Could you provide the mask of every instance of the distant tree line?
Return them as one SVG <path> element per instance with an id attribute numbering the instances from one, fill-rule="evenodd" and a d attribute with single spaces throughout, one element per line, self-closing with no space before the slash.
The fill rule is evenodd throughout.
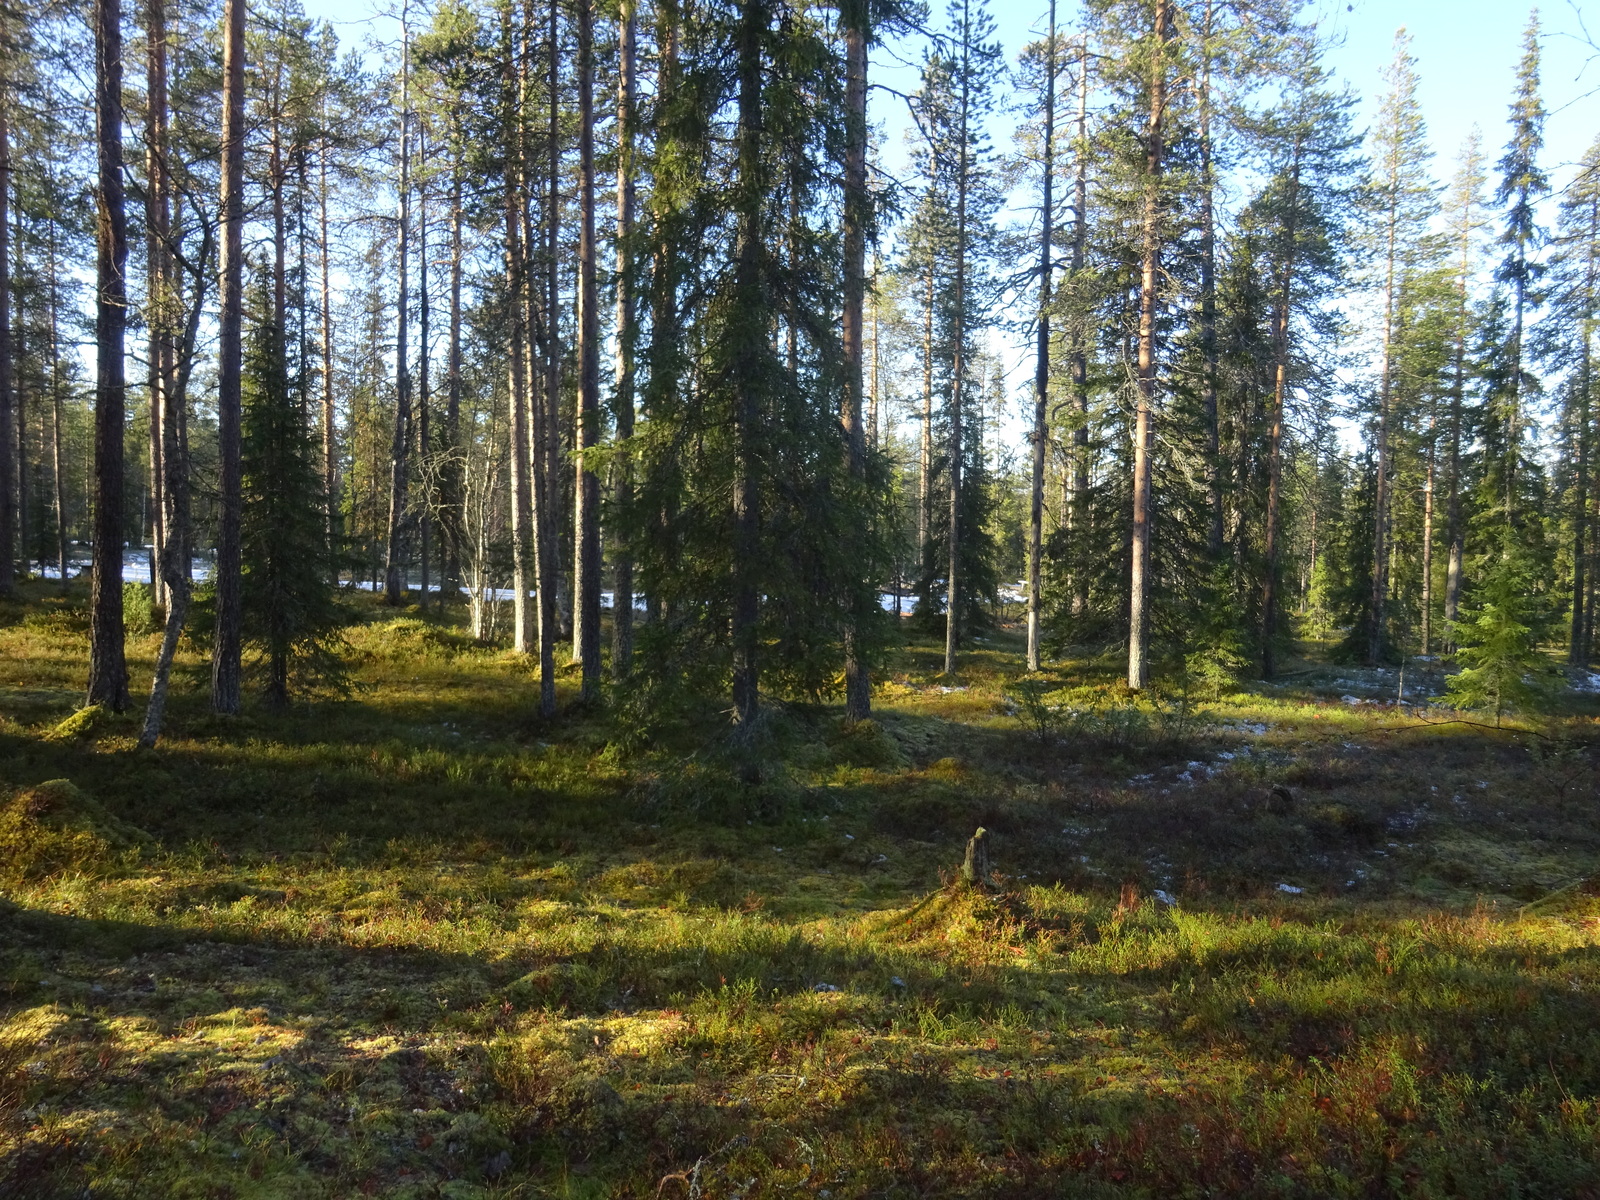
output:
<path id="1" fill-rule="evenodd" d="M 944 637 L 946 672 L 1015 579 L 1025 584 L 1030 669 L 1070 647 L 1125 650 L 1130 688 L 1164 674 L 1271 678 L 1294 637 L 1328 636 L 1348 658 L 1375 664 L 1511 639 L 1522 653 L 1563 629 L 1572 666 L 1591 659 L 1600 532 L 1591 383 L 1600 231 L 1600 141 L 1587 155 L 1545 229 L 1538 18 L 1530 18 L 1499 159 L 1468 142 L 1447 188 L 1434 179 L 1409 38 L 1399 33 L 1378 119 L 1363 136 L 1310 9 L 1291 0 L 1090 0 L 1071 28 L 1042 0 L 1037 40 L 1007 64 L 984 0 L 953 0 L 941 16 L 907 0 L 405 1 L 390 42 L 348 52 L 292 0 L 96 0 L 0 10 L 0 594 L 24 571 L 71 575 L 85 545 L 91 557 L 91 702 L 129 703 L 122 611 L 124 544 L 147 545 L 166 628 L 144 737 L 157 738 L 170 665 L 185 628 L 210 639 L 216 711 L 238 712 L 251 678 L 274 704 L 339 674 L 337 586 L 369 586 L 391 604 L 467 604 L 474 634 L 530 656 L 547 714 L 566 657 L 592 700 L 608 674 L 636 693 L 726 695 L 740 724 L 757 717 L 763 695 L 843 698 L 851 721 L 871 713 L 872 673 L 901 613 Z M 910 177 L 890 176 L 869 113 L 872 49 L 888 40 L 922 54 L 916 88 L 875 93 L 909 118 Z M 1028 344 L 1027 445 L 1007 445 L 1005 336 Z M 1025 113 L 1011 146 L 990 143 L 991 115 L 1008 103 Z M 1035 198 L 1026 220 L 1004 217 L 1019 191 Z"/>

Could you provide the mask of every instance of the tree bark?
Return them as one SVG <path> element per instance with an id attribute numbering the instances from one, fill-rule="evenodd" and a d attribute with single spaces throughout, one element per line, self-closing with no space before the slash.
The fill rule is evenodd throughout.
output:
<path id="1" fill-rule="evenodd" d="M 1156 315 L 1158 303 L 1161 197 L 1163 154 L 1163 124 L 1167 87 L 1165 48 L 1172 35 L 1172 0 L 1154 0 L 1154 28 L 1155 50 L 1150 93 L 1150 115 L 1146 133 L 1145 192 L 1143 216 L 1138 348 L 1138 396 L 1135 427 L 1130 572 L 1128 687 L 1140 691 L 1148 683 L 1147 613 L 1149 577 L 1152 471 L 1150 456 L 1150 432 L 1157 385 Z"/>
<path id="2" fill-rule="evenodd" d="M 9 247 L 11 171 L 9 128 L 10 93 L 0 83 L 0 597 L 9 598 L 14 592 L 16 547 L 14 532 L 17 518 L 13 500 L 17 493 L 17 480 L 12 476 L 17 453 L 12 441 L 14 428 Z"/>
<path id="3" fill-rule="evenodd" d="M 634 338 L 634 293 L 631 252 L 635 202 L 634 155 L 634 97 L 636 62 L 636 0 L 620 0 L 618 23 L 617 164 L 616 426 L 614 436 L 623 449 L 616 462 L 615 504 L 625 530 L 633 507 L 632 465 L 626 441 L 633 436 L 635 415 Z M 633 648 L 634 591 L 632 559 L 625 532 L 614 538 L 614 561 L 612 674 L 622 680 L 630 673 Z"/>
<path id="4" fill-rule="evenodd" d="M 560 0 L 551 0 L 548 9 L 547 63 L 548 120 L 546 149 L 548 180 L 545 260 L 546 313 L 547 322 L 542 399 L 542 419 L 538 421 L 534 457 L 541 465 L 537 473 L 544 486 L 536 488 L 536 528 L 541 714 L 552 715 L 556 711 L 554 649 L 561 618 L 559 599 L 561 580 L 558 554 L 562 494 L 560 460 L 561 373 L 562 359 L 559 314 L 560 298 L 560 263 L 559 259 L 561 142 L 560 137 Z M 530 305 L 533 294 L 530 278 Z"/>
<path id="5" fill-rule="evenodd" d="M 1030 505 L 1026 666 L 1030 672 L 1040 671 L 1040 637 L 1045 470 L 1048 429 L 1048 402 L 1050 367 L 1050 309 L 1052 294 L 1054 215 L 1053 211 L 1056 3 L 1050 0 L 1044 114 L 1044 153 L 1042 169 L 1040 288 L 1036 351 L 1034 422 L 1032 434 L 1032 471 Z"/>
<path id="6" fill-rule="evenodd" d="M 404 531 L 409 479 L 409 451 L 411 436 L 411 380 L 408 358 L 409 324 L 410 158 L 409 66 L 409 32 L 403 15 L 401 83 L 401 149 L 398 244 L 399 284 L 396 355 L 396 407 L 391 448 L 389 502 L 386 541 L 385 580 L 385 603 L 393 607 L 401 604 L 405 590 Z"/>
<path id="7" fill-rule="evenodd" d="M 1585 635 L 1588 613 L 1587 549 L 1588 543 L 1589 464 L 1591 429 L 1592 342 L 1595 313 L 1597 276 L 1600 272 L 1597 253 L 1600 249 L 1600 199 L 1591 199 L 1585 249 L 1584 303 L 1581 359 L 1578 373 L 1580 396 L 1576 435 L 1577 448 L 1577 475 L 1573 508 L 1573 607 L 1570 630 L 1569 665 L 1577 669 L 1588 666 L 1588 652 Z"/>
<path id="8" fill-rule="evenodd" d="M 970 0 L 962 0 L 961 88 L 958 111 L 958 134 L 959 138 L 955 254 L 952 301 L 954 313 L 949 480 L 948 501 L 949 513 L 944 674 L 954 676 L 959 637 L 959 581 L 961 473 L 966 329 L 965 314 L 967 217 L 970 158 L 969 134 L 971 73 L 970 57 L 971 43 Z"/>
<path id="9" fill-rule="evenodd" d="M 757 557 L 759 553 L 759 484 L 756 476 L 759 435 L 759 346 L 751 331 L 743 328 L 735 354 L 735 475 L 733 495 L 732 692 L 735 720 L 743 725 L 755 720 L 759 704 L 759 594 Z M 737 37 L 738 103 L 738 188 L 736 194 L 738 229 L 735 269 L 735 322 L 748 326 L 762 310 L 761 258 L 763 247 L 762 141 L 763 137 L 762 81 L 762 38 L 769 19 L 765 0 L 742 0 Z"/>
<path id="10" fill-rule="evenodd" d="M 127 239 L 122 144 L 122 48 L 120 0 L 95 0 L 97 141 L 98 145 L 96 346 L 97 354 L 94 466 L 95 496 L 90 625 L 90 654 L 87 702 L 123 712 L 129 700 L 123 621 L 122 580 L 124 465 L 126 278 Z"/>
<path id="11" fill-rule="evenodd" d="M 1214 561 L 1220 556 L 1223 542 L 1223 510 L 1219 456 L 1220 442 L 1218 403 L 1218 347 L 1216 327 L 1215 242 L 1214 204 L 1215 176 L 1212 129 L 1211 76 L 1212 57 L 1211 46 L 1216 0 L 1206 0 L 1202 37 L 1199 97 L 1200 119 L 1200 212 L 1201 234 L 1200 273 L 1200 338 L 1202 357 L 1202 408 L 1205 427 L 1207 499 L 1210 522 L 1207 539 L 1208 551 Z"/>
<path id="12" fill-rule="evenodd" d="M 458 122 L 453 125 L 452 142 L 450 292 L 447 377 L 446 428 L 447 455 L 442 480 L 443 533 L 446 543 L 443 585 L 452 602 L 458 601 L 462 580 L 462 548 L 464 537 L 464 467 L 460 425 L 460 407 L 462 383 L 462 356 L 463 208 L 463 151 L 461 130 Z"/>
<path id="13" fill-rule="evenodd" d="M 331 556 L 335 546 L 335 525 L 337 506 L 335 409 L 333 363 L 333 321 L 331 307 L 330 269 L 331 249 L 329 238 L 328 199 L 328 168 L 331 151 L 331 138 L 324 135 L 319 164 L 319 201 L 320 297 L 322 376 L 321 426 L 324 521 L 326 545 Z M 323 121 L 326 128 L 326 94 L 323 96 Z"/>
<path id="14" fill-rule="evenodd" d="M 1379 411 L 1376 451 L 1377 458 L 1374 497 L 1373 553 L 1367 657 L 1369 665 L 1380 664 L 1386 641 L 1386 606 L 1388 586 L 1388 554 L 1389 500 L 1388 486 L 1392 384 L 1392 344 L 1395 318 L 1399 196 L 1391 197 L 1387 220 L 1386 241 L 1387 247 L 1383 330 L 1380 368 Z"/>
<path id="15" fill-rule="evenodd" d="M 51 369 L 51 397 L 52 415 L 51 438 L 52 475 L 59 589 L 64 593 L 68 585 L 68 536 L 65 491 L 62 426 L 63 421 L 59 319 L 59 281 L 57 270 L 56 220 L 53 213 L 48 219 L 49 329 Z M 50 194 L 55 195 L 52 169 L 50 183 Z"/>
<path id="16" fill-rule="evenodd" d="M 503 187 L 506 295 L 510 327 L 508 399 L 510 442 L 511 525 L 514 649 L 519 655 L 530 652 L 531 612 L 529 604 L 528 540 L 532 525 L 527 398 L 525 342 L 528 335 L 524 294 L 529 282 L 524 244 L 520 165 L 524 149 L 520 92 L 516 76 L 515 42 L 509 8 L 502 13 L 503 62 L 502 83 L 504 90 L 503 123 L 506 140 Z"/>
<path id="17" fill-rule="evenodd" d="M 581 694 L 587 701 L 598 698 L 600 677 L 600 594 L 599 479 L 585 456 L 600 440 L 599 363 L 599 302 L 596 280 L 593 79 L 593 0 L 577 0 L 577 58 L 579 125 L 579 156 L 578 371 L 578 406 L 575 432 L 577 455 L 574 486 L 574 659 L 581 664 Z"/>
<path id="18" fill-rule="evenodd" d="M 432 521 L 435 497 L 435 482 L 432 472 L 432 433 L 430 425 L 430 303 L 428 273 L 428 202 L 426 180 L 427 149 L 426 126 L 419 123 L 418 138 L 419 165 L 424 174 L 424 181 L 418 188 L 418 252 L 417 285 L 419 316 L 417 435 L 416 450 L 422 493 L 418 516 L 420 573 L 420 603 L 425 609 L 430 601 L 431 578 L 430 571 Z"/>
<path id="19" fill-rule="evenodd" d="M 1282 481 L 1282 448 L 1289 361 L 1289 326 L 1292 313 L 1292 290 L 1297 258 L 1298 210 L 1303 136 L 1297 134 L 1287 196 L 1287 210 L 1283 233 L 1284 246 L 1273 323 L 1274 365 L 1274 393 L 1268 433 L 1268 495 L 1263 545 L 1264 573 L 1262 608 L 1262 675 L 1266 680 L 1275 676 L 1280 556 L 1279 533 Z"/>
<path id="20" fill-rule="evenodd" d="M 923 400 L 921 418 L 919 457 L 918 571 L 931 570 L 929 543 L 933 501 L 932 482 L 933 457 L 932 440 L 934 395 L 933 390 L 933 326 L 935 277 L 932 247 L 929 247 L 924 279 L 922 364 L 923 368 Z"/>
<path id="21" fill-rule="evenodd" d="M 1085 548 L 1089 522 L 1089 413 L 1087 323 L 1081 310 L 1073 314 L 1070 364 L 1075 421 L 1072 436 L 1068 522 L 1072 537 L 1070 544 L 1074 615 L 1081 615 L 1088 608 L 1088 584 Z M 1088 146 L 1087 140 L 1089 39 L 1084 35 L 1080 51 L 1077 122 L 1075 150 L 1074 225 L 1071 265 L 1074 291 L 1082 288 L 1087 258 Z"/>
<path id="22" fill-rule="evenodd" d="M 241 704 L 241 537 L 242 293 L 243 159 L 245 131 L 244 76 L 246 0 L 226 0 L 223 78 L 222 176 L 221 187 L 222 232 L 219 267 L 221 309 L 219 327 L 218 423 L 220 474 L 220 510 L 215 573 L 216 619 L 213 653 L 212 706 L 220 714 L 238 714 Z"/>
<path id="23" fill-rule="evenodd" d="M 843 305 L 841 338 L 844 376 L 843 425 L 848 469 L 857 486 L 864 488 L 866 452 L 863 421 L 865 246 L 871 201 L 867 188 L 867 104 L 869 16 L 866 0 L 848 0 L 839 8 L 846 44 L 846 136 L 843 189 Z M 844 633 L 845 721 L 851 724 L 869 718 L 871 710 L 871 674 L 861 654 L 862 642 L 871 615 L 866 606 L 876 598 L 853 593 L 851 614 Z"/>

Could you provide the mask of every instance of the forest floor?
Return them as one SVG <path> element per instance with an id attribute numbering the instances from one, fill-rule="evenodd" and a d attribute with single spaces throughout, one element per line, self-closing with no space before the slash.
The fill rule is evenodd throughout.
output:
<path id="1" fill-rule="evenodd" d="M 526 665 L 430 618 L 353 600 L 350 640 L 359 690 L 348 700 L 222 721 L 205 704 L 206 665 L 191 647 L 181 660 L 167 737 L 154 753 L 135 749 L 136 715 L 73 718 L 86 668 L 84 597 L 33 583 L 0 616 L 0 1194 L 61 1197 L 1469 1196 L 1600 1197 L 1600 941 L 1599 702 L 1576 696 L 1562 716 L 1499 732 L 1384 703 L 1392 680 L 1299 660 L 1286 681 L 1204 704 L 1133 702 L 1115 686 L 1112 661 L 1066 661 L 1026 684 L 1016 637 L 1003 629 L 963 653 L 958 682 L 943 680 L 932 641 L 897 649 L 879 683 L 873 723 L 846 731 L 835 708 L 776 709 L 744 744 L 678 726 L 644 738 L 562 686 L 563 716 L 540 724 Z M 990 830 L 995 877 L 985 892 L 951 883 L 969 834 Z M 139 709 L 157 638 L 130 641 Z"/>

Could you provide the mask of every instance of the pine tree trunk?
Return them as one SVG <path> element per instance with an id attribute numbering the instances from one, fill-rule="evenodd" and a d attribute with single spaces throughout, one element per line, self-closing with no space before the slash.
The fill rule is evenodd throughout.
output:
<path id="1" fill-rule="evenodd" d="M 932 440 L 934 396 L 933 391 L 933 330 L 935 273 L 931 246 L 925 272 L 923 302 L 924 321 L 922 354 L 923 370 L 923 401 L 920 427 L 918 537 L 918 571 L 931 571 L 929 544 L 932 509 Z"/>
<path id="2" fill-rule="evenodd" d="M 325 136 L 319 161 L 319 231 L 322 382 L 321 423 L 324 524 L 326 544 L 331 557 L 335 546 L 335 522 L 337 506 L 335 409 L 333 363 L 333 326 L 330 279 L 331 272 L 328 209 L 328 168 L 332 141 Z M 324 97 L 323 116 L 326 125 L 326 101 Z"/>
<path id="3" fill-rule="evenodd" d="M 8 243 L 10 224 L 9 209 L 11 186 L 9 123 L 10 94 L 0 83 L 0 598 L 13 595 L 16 551 L 14 536 L 16 517 L 13 498 L 17 493 L 17 481 L 12 477 L 16 454 L 12 439 L 14 426 L 13 401 L 10 276 Z"/>
<path id="4" fill-rule="evenodd" d="M 57 273 L 56 223 L 53 214 L 48 221 L 49 323 L 51 370 L 51 402 L 52 410 L 51 443 L 52 475 L 59 589 L 64 593 L 68 585 L 68 536 L 63 455 L 63 427 L 61 364 L 59 333 L 59 281 Z"/>
<path id="5" fill-rule="evenodd" d="M 559 318 L 560 142 L 560 79 L 559 0 L 551 0 L 548 10 L 547 67 L 548 114 L 547 145 L 548 190 L 546 216 L 546 332 L 542 412 L 533 453 L 543 487 L 536 485 L 536 543 L 538 550 L 538 632 L 542 715 L 553 715 L 556 709 L 554 650 L 560 618 L 559 532 L 561 515 L 560 424 L 561 339 Z M 529 279 L 528 297 L 531 304 L 534 293 Z M 530 5 L 526 10 L 530 31 L 532 26 Z"/>
<path id="6" fill-rule="evenodd" d="M 843 423 L 849 472 L 859 486 L 864 486 L 866 453 L 863 421 L 865 246 L 871 203 L 867 188 L 867 101 L 869 16 L 865 0 L 849 0 L 840 10 L 846 45 L 846 136 L 843 190 L 843 280 L 842 349 L 844 376 Z M 861 657 L 862 634 L 871 614 L 864 608 L 871 600 L 863 594 L 852 597 L 854 608 L 844 634 L 845 719 L 848 724 L 867 719 L 871 711 L 871 685 L 869 669 Z"/>
<path id="7" fill-rule="evenodd" d="M 634 374 L 634 297 L 631 252 L 635 199 L 633 160 L 636 14 L 634 0 L 620 0 L 618 23 L 617 165 L 616 428 L 616 442 L 625 447 L 634 430 L 635 385 Z M 633 649 L 634 590 L 632 557 L 624 533 L 614 538 L 614 575 L 612 676 L 625 679 L 630 672 Z M 615 466 L 615 502 L 623 529 L 627 527 L 633 505 L 632 468 L 628 450 L 624 449 Z"/>
<path id="8" fill-rule="evenodd" d="M 146 220 L 149 431 L 148 451 L 152 544 L 152 594 L 156 604 L 165 604 L 164 583 L 156 568 L 162 560 L 166 536 L 162 418 L 161 414 L 167 401 L 171 309 L 170 206 L 167 189 L 167 81 L 166 18 L 164 0 L 149 0 L 147 11 Z"/>
<path id="9" fill-rule="evenodd" d="M 216 618 L 213 651 L 212 707 L 218 714 L 238 714 L 241 706 L 241 540 L 242 292 L 243 162 L 245 133 L 244 76 L 246 0 L 226 0 L 223 78 L 222 177 L 221 188 L 222 233 L 219 265 L 221 309 L 219 327 L 218 413 L 220 506 L 215 573 Z"/>
<path id="10" fill-rule="evenodd" d="M 1073 313 L 1070 364 L 1075 422 L 1073 430 L 1067 517 L 1071 538 L 1070 565 L 1073 594 L 1072 612 L 1081 616 L 1088 608 L 1088 589 L 1086 545 L 1089 532 L 1089 396 L 1087 375 L 1088 349 L 1087 321 L 1082 311 Z M 1079 67 L 1077 124 L 1075 149 L 1074 226 L 1071 265 L 1074 290 L 1082 289 L 1087 257 L 1088 147 L 1087 132 L 1089 51 L 1086 34 L 1081 43 Z M 1076 299 L 1081 310 L 1081 295 Z"/>
<path id="11" fill-rule="evenodd" d="M 1048 400 L 1050 369 L 1050 308 L 1052 293 L 1054 215 L 1053 206 L 1055 82 L 1056 72 L 1055 49 L 1056 0 L 1050 0 L 1044 112 L 1044 153 L 1042 171 L 1040 290 L 1036 350 L 1034 425 L 1032 433 L 1032 470 L 1030 504 L 1026 665 L 1030 672 L 1040 671 L 1040 637 L 1045 470 L 1048 429 Z"/>
<path id="12" fill-rule="evenodd" d="M 1298 207 L 1301 166 L 1302 142 L 1296 139 L 1287 200 L 1283 238 L 1285 246 L 1273 319 L 1274 369 L 1274 392 L 1268 432 L 1268 493 L 1263 546 L 1264 568 L 1262 611 L 1262 677 L 1269 680 L 1275 676 L 1280 557 L 1279 534 L 1282 482 L 1282 447 L 1289 361 L 1289 325 L 1292 313 L 1292 288 L 1297 261 Z"/>
<path id="13" fill-rule="evenodd" d="M 1367 657 L 1370 666 L 1381 663 L 1386 643 L 1386 605 L 1388 585 L 1388 553 L 1389 499 L 1388 486 L 1392 384 L 1392 341 L 1396 302 L 1398 197 L 1392 197 L 1388 216 L 1384 319 L 1380 370 L 1379 411 L 1376 452 L 1377 459 L 1374 498 L 1373 555 Z"/>
<path id="14" fill-rule="evenodd" d="M 503 125 L 506 142 L 503 185 L 505 278 L 510 326 L 508 394 L 513 612 L 513 643 L 516 654 L 527 654 L 531 649 L 530 631 L 528 540 L 533 528 L 527 411 L 526 307 L 523 296 L 529 284 L 523 234 L 523 195 L 519 180 L 525 143 L 522 133 L 523 116 L 516 70 L 516 48 L 509 9 L 502 11 L 502 85 L 504 89 Z"/>
<path id="15" fill-rule="evenodd" d="M 1433 584 L 1432 580 L 1437 436 L 1435 414 L 1430 411 L 1424 491 L 1424 508 L 1421 552 L 1422 556 L 1420 653 L 1425 657 L 1431 654 L 1432 634 Z"/>
<path id="16" fill-rule="evenodd" d="M 1160 252 L 1161 179 L 1163 160 L 1163 123 L 1167 88 L 1165 46 L 1171 35 L 1171 0 L 1154 0 L 1154 36 L 1156 45 L 1150 95 L 1150 115 L 1146 133 L 1145 192 L 1143 219 L 1138 348 L 1138 397 L 1135 426 L 1130 568 L 1128 686 L 1138 691 L 1148 682 L 1147 613 L 1149 581 L 1151 478 L 1150 433 L 1157 383 L 1156 315 Z"/>
<path id="17" fill-rule="evenodd" d="M 396 364 L 396 404 L 390 459 L 390 479 L 385 562 L 385 603 L 391 606 L 401 605 L 406 584 L 403 540 L 409 477 L 409 451 L 411 436 L 411 380 L 408 357 L 409 327 L 410 157 L 409 68 L 409 34 L 403 18 L 401 109 L 401 153 L 399 198 L 398 253 L 399 287 L 397 321 Z"/>
<path id="18" fill-rule="evenodd" d="M 432 435 L 430 424 L 430 301 L 428 281 L 428 218 L 427 189 L 425 181 L 418 189 L 418 253 L 417 288 L 419 315 L 417 437 L 415 447 L 422 491 L 419 514 L 420 603 L 425 609 L 430 601 L 432 520 L 435 504 L 434 481 L 431 469 Z M 419 123 L 418 152 L 420 169 L 425 172 L 427 160 L 426 125 Z"/>
<path id="19" fill-rule="evenodd" d="M 443 586 L 452 603 L 458 602 L 462 581 L 462 548 L 464 537 L 464 448 L 461 442 L 460 414 L 462 368 L 463 196 L 462 133 L 457 123 L 453 130 L 452 143 L 450 297 L 446 416 L 446 459 L 442 479 L 443 534 L 446 541 Z"/>
<path id="20" fill-rule="evenodd" d="M 575 432 L 578 455 L 574 485 L 574 659 L 581 664 L 581 695 L 589 700 L 598 698 L 600 677 L 600 600 L 599 479 L 584 455 L 600 441 L 599 366 L 599 301 L 596 282 L 593 79 L 593 0 L 577 0 L 577 58 L 579 125 L 579 165 L 578 376 L 578 405 Z"/>
<path id="21" fill-rule="evenodd" d="M 732 667 L 732 697 L 736 721 L 744 726 L 756 718 L 759 704 L 758 620 L 759 487 L 755 472 L 758 441 L 760 367 L 756 339 L 745 329 L 735 352 L 735 475 L 733 496 Z M 763 236 L 761 170 L 763 123 L 762 98 L 762 36 L 769 22 L 765 0 L 741 0 L 736 52 L 739 84 L 736 213 L 738 228 L 735 269 L 735 321 L 749 325 L 763 309 L 761 262 Z"/>
<path id="22" fill-rule="evenodd" d="M 945 675 L 954 676 L 959 635 L 960 600 L 959 585 L 961 479 L 966 323 L 967 212 L 969 187 L 970 137 L 969 129 L 971 24 L 969 0 L 962 1 L 961 89 L 957 116 L 960 147 L 958 158 L 955 252 L 952 297 L 954 317 L 952 375 L 950 454 L 948 481 L 949 526 L 947 536 Z"/>
<path id="23" fill-rule="evenodd" d="M 90 654 L 87 702 L 122 712 L 128 704 L 128 679 L 124 648 L 122 581 L 124 466 L 126 275 L 127 241 L 122 144 L 122 48 L 120 0 L 95 0 L 97 140 L 98 144 L 96 345 L 97 365 L 95 420 L 93 569 L 90 606 Z"/>
<path id="24" fill-rule="evenodd" d="M 161 500 L 160 581 L 165 594 L 165 625 L 139 744 L 148 748 L 156 745 L 162 726 L 173 659 L 186 620 L 191 590 L 185 567 L 189 559 L 188 463 L 181 451 L 181 410 L 184 400 L 175 390 L 171 321 L 177 297 L 170 250 L 170 210 L 167 155 L 167 30 L 164 0 L 150 0 L 147 20 L 149 160 L 149 188 L 151 312 L 151 387 L 153 442 L 152 464 L 162 471 L 158 486 L 151 489 Z"/>
<path id="25" fill-rule="evenodd" d="M 1585 630 L 1588 617 L 1588 587 L 1587 564 L 1589 484 L 1589 458 L 1591 435 L 1590 389 L 1592 380 L 1592 344 L 1597 276 L 1600 272 L 1597 251 L 1600 240 L 1600 200 L 1591 201 L 1585 251 L 1583 346 L 1578 375 L 1580 394 L 1577 428 L 1574 432 L 1577 449 L 1577 476 L 1574 487 L 1573 522 L 1573 607 L 1568 658 L 1570 667 L 1583 668 L 1588 664 Z"/>
<path id="26" fill-rule="evenodd" d="M 1215 237 L 1214 195 L 1215 183 L 1212 130 L 1211 71 L 1215 0 L 1206 0 L 1201 50 L 1202 67 L 1199 91 L 1200 119 L 1200 213 L 1201 235 L 1200 272 L 1200 341 L 1203 364 L 1202 408 L 1205 427 L 1207 502 L 1210 521 L 1206 545 L 1213 562 L 1220 557 L 1223 541 L 1223 512 L 1219 456 L 1220 444 L 1218 401 L 1218 345 L 1216 328 Z"/>

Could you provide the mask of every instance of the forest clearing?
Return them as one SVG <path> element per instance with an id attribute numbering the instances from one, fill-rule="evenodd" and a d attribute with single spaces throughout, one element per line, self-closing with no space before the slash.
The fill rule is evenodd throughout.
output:
<path id="1" fill-rule="evenodd" d="M 1016 626 L 963 654 L 959 684 L 947 682 L 937 641 L 918 638 L 890 653 L 871 722 L 845 728 L 837 706 L 775 708 L 748 744 L 704 738 L 713 712 L 676 714 L 642 747 L 620 718 L 574 707 L 580 677 L 563 674 L 557 719 L 530 716 L 535 684 L 514 652 L 475 645 L 461 624 L 355 597 L 348 631 L 358 688 L 349 701 L 223 721 L 205 704 L 203 653 L 181 653 L 167 732 L 156 751 L 138 750 L 133 717 L 74 718 L 83 670 L 84 595 L 35 583 L 0 614 L 0 773 L 16 787 L 0 814 L 0 1191 L 17 1196 L 521 1196 L 1592 1195 L 1600 1169 L 1600 899 L 1586 883 L 1600 867 L 1593 698 L 1570 697 L 1565 715 L 1497 732 L 1393 704 L 1393 681 L 1297 658 L 1290 679 L 1187 706 L 1132 697 L 1115 660 L 1062 662 L 1044 673 L 1062 712 L 1030 721 Z M 965 889 L 956 875 L 966 840 L 980 824 L 993 840 L 989 887 Z M 147 677 L 160 637 L 129 638 L 136 683 Z"/>

